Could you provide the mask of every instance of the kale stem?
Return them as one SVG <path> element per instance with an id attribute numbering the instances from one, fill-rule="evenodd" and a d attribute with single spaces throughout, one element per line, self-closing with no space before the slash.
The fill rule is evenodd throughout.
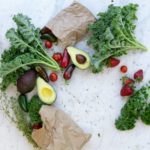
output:
<path id="1" fill-rule="evenodd" d="M 140 49 L 136 47 L 132 47 L 133 48 L 131 49 L 131 46 L 130 48 L 125 48 L 115 52 L 112 54 L 111 53 L 107 55 L 104 57 L 102 58 L 104 59 L 100 59 L 97 61 L 98 63 L 99 64 L 104 61 L 111 57 L 112 56 L 114 56 L 118 54 L 119 53 L 121 53 L 131 50 L 135 49 Z"/>
<path id="2" fill-rule="evenodd" d="M 53 65 L 52 68 L 54 67 L 55 68 L 54 66 L 56 66 L 57 69 L 55 70 L 60 70 L 59 66 L 58 66 L 57 62 L 54 61 L 56 60 L 51 60 L 53 59 L 49 57 L 49 59 L 47 54 L 46 53 L 47 57 L 45 56 L 37 50 L 36 50 L 32 47 L 24 42 L 24 41 L 20 39 L 16 36 L 17 40 L 19 40 L 20 44 L 21 43 L 27 47 L 34 53 L 34 52 L 38 53 L 41 57 L 48 61 L 49 63 Z"/>
<path id="3" fill-rule="evenodd" d="M 147 48 L 145 47 L 141 44 L 138 43 L 140 42 L 135 42 L 130 40 L 130 39 L 126 37 L 124 33 L 120 30 L 120 32 L 122 35 L 122 37 L 123 35 L 125 39 L 130 43 L 134 45 L 138 48 L 138 47 L 145 51 L 147 51 Z"/>
<path id="4" fill-rule="evenodd" d="M 50 64 L 43 61 L 40 61 L 36 60 L 28 63 L 25 63 L 12 69 L 8 71 L 7 70 L 5 74 L 5 71 L 1 72 L 2 74 L 0 75 L 4 76 L 8 75 L 8 74 L 17 70 L 18 69 L 28 65 L 37 64 L 42 64 L 47 65 L 45 66 L 52 68 L 55 72 L 57 69 L 57 68 L 51 65 Z"/>

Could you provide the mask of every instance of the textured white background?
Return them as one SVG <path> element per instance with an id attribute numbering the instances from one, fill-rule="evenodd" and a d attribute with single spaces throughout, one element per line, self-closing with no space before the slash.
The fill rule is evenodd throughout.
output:
<path id="1" fill-rule="evenodd" d="M 92 74 L 89 70 L 81 71 L 76 69 L 70 82 L 69 85 L 65 85 L 60 75 L 58 82 L 54 84 L 55 87 L 58 94 L 58 98 L 56 104 L 57 106 L 66 112 L 86 131 L 92 133 L 92 137 L 90 141 L 82 150 L 150 150 L 150 127 L 145 125 L 138 121 L 135 128 L 131 131 L 121 132 L 115 129 L 114 123 L 115 119 L 119 114 L 122 107 L 125 101 L 119 95 L 119 91 L 121 87 L 120 79 L 121 75 L 119 71 L 119 67 L 112 69 L 107 69 L 98 74 Z M 0 50 L 1 52 L 8 46 L 8 42 L 5 38 L 5 33 L 9 27 L 15 26 L 11 19 L 14 14 L 23 13 L 31 17 L 34 24 L 39 27 L 43 27 L 48 20 L 62 9 L 71 3 L 73 0 L 0 0 Z M 32 150 L 33 148 L 16 128 L 15 125 L 10 123 L 4 114 L 0 111 L 0 150 Z M 130 2 L 137 3 L 140 5 L 139 10 L 137 14 L 139 19 L 137 23 L 136 34 L 138 39 L 150 49 L 150 0 L 114 0 L 115 5 L 124 5 Z M 150 80 L 150 51 L 145 53 L 131 53 L 127 56 L 121 57 L 121 62 L 119 66 L 123 65 L 127 65 L 129 69 L 128 74 L 130 76 L 138 69 L 143 68 L 145 77 L 143 84 Z M 80 2 L 86 6 L 96 15 L 100 11 L 105 11 L 107 7 L 111 2 L 111 0 L 80 0 Z M 83 49 L 90 50 L 83 41 L 77 46 Z M 100 134 L 100 137 L 97 135 Z M 9 91 L 13 89 L 9 89 Z"/>

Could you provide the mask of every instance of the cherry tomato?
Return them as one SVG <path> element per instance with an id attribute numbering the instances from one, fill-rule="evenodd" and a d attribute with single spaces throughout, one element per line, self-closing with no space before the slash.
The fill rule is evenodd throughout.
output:
<path id="1" fill-rule="evenodd" d="M 60 62 L 62 59 L 62 54 L 60 53 L 54 53 L 52 57 L 56 62 Z"/>
<path id="2" fill-rule="evenodd" d="M 46 42 L 45 40 L 45 47 L 47 48 L 51 48 L 52 46 L 52 42 L 47 40 Z"/>
<path id="3" fill-rule="evenodd" d="M 51 79 L 49 80 L 53 82 L 57 81 L 58 77 L 56 73 L 51 73 L 49 77 Z"/>
<path id="4" fill-rule="evenodd" d="M 120 70 L 122 73 L 126 73 L 128 69 L 127 66 L 121 66 Z"/>

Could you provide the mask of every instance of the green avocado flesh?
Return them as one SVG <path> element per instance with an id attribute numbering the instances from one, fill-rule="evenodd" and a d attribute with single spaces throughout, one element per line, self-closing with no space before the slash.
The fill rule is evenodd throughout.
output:
<path id="1" fill-rule="evenodd" d="M 44 102 L 46 104 L 51 104 L 55 102 L 56 98 L 56 93 L 53 87 L 43 80 L 42 78 L 38 77 L 37 82 L 37 86 L 38 94 L 42 102 Z"/>
<path id="2" fill-rule="evenodd" d="M 88 55 L 89 54 L 84 51 L 73 47 L 67 47 L 67 50 L 71 58 L 71 59 L 75 66 L 81 69 L 85 69 L 89 68 L 89 67 L 91 63 L 90 56 Z M 76 57 L 78 54 L 83 55 L 86 59 L 85 63 L 82 64 L 78 63 L 77 59 L 76 58 Z"/>

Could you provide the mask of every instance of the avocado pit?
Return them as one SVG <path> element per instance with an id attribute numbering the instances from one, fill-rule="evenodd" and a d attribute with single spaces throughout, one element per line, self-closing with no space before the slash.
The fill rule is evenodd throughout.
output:
<path id="1" fill-rule="evenodd" d="M 77 54 L 76 57 L 77 62 L 80 64 L 84 64 L 86 61 L 86 57 L 85 56 L 81 54 Z"/>

